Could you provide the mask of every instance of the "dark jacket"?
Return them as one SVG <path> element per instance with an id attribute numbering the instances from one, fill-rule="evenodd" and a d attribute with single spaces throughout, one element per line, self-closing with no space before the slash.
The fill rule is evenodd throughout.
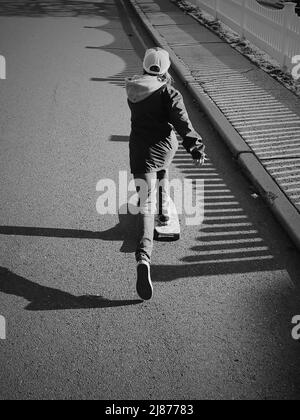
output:
<path id="1" fill-rule="evenodd" d="M 130 139 L 130 160 L 131 170 L 133 174 L 156 172 L 169 167 L 178 149 L 178 141 L 174 129 L 182 138 L 185 149 L 189 152 L 196 146 L 200 149 L 204 149 L 201 137 L 194 129 L 190 121 L 184 104 L 182 95 L 172 86 L 164 83 L 159 82 L 151 76 L 142 76 L 131 80 L 127 80 L 128 103 L 132 114 L 132 129 Z"/>

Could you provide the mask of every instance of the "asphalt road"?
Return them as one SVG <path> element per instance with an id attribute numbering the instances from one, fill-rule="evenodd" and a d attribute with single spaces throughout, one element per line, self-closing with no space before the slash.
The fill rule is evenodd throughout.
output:
<path id="1" fill-rule="evenodd" d="M 153 260 L 154 299 L 148 303 L 140 303 L 135 291 L 134 235 L 129 217 L 101 216 L 96 212 L 97 182 L 102 179 L 118 180 L 119 172 L 128 170 L 128 137 L 130 130 L 130 118 L 123 81 L 125 77 L 139 72 L 145 48 L 152 45 L 126 6 L 127 2 L 101 1 L 44 3 L 33 8 L 18 1 L 0 4 L 0 53 L 7 59 L 7 81 L 0 80 L 0 313 L 7 321 L 7 339 L 0 342 L 0 399 L 7 399 L 284 399 L 300 397 L 300 346 L 291 338 L 292 317 L 299 314 L 299 254 L 263 202 L 254 192 L 214 130 L 177 81 L 176 86 L 183 92 L 194 125 L 204 137 L 210 160 L 203 169 L 194 169 L 188 156 L 180 150 L 172 167 L 172 178 L 205 179 L 205 222 L 200 226 L 186 226 L 182 216 L 182 240 L 176 244 L 156 243 Z"/>

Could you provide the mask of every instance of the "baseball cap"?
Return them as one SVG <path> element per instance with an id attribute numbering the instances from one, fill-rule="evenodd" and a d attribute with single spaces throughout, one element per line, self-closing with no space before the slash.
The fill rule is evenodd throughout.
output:
<path id="1" fill-rule="evenodd" d="M 144 70 L 148 73 L 152 75 L 162 75 L 168 72 L 169 69 L 171 65 L 170 57 L 168 52 L 167 51 L 160 48 L 154 48 L 146 51 L 146 52 L 143 64 Z"/>

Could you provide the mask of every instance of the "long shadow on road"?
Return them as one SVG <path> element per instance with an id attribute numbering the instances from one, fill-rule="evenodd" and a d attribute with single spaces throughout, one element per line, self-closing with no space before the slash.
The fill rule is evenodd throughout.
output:
<path id="1" fill-rule="evenodd" d="M 135 305 L 141 303 L 141 300 L 110 300 L 100 296 L 75 296 L 67 292 L 52 288 L 39 285 L 22 277 L 3 267 L 0 267 L 0 293 L 8 294 L 22 297 L 30 302 L 25 309 L 29 311 L 39 311 L 95 309 L 118 307 Z M 12 236 L 58 238 L 86 240 L 119 241 L 123 243 L 120 251 L 126 253 L 134 252 L 136 247 L 136 239 L 132 232 L 136 231 L 133 225 L 136 223 L 136 216 L 129 214 L 119 214 L 119 222 L 115 227 L 103 232 L 96 232 L 84 230 L 15 226 L 0 226 L 0 235 Z"/>
<path id="2" fill-rule="evenodd" d="M 15 226 L 0 226 L 0 235 L 13 236 L 34 237 L 57 238 L 71 239 L 88 240 L 117 241 L 123 241 L 121 252 L 134 252 L 136 243 L 136 235 L 132 234 L 135 232 L 136 216 L 133 214 L 128 213 L 122 214 L 122 208 L 121 206 L 119 217 L 119 223 L 115 226 L 103 232 L 95 231 L 68 229 L 59 228 Z"/>
<path id="3" fill-rule="evenodd" d="M 29 311 L 77 310 L 82 309 L 95 309 L 117 307 L 135 305 L 143 302 L 139 300 L 117 300 L 113 301 L 100 296 L 75 296 L 69 293 L 56 289 L 42 286 L 18 275 L 5 268 L 0 267 L 0 292 L 10 295 L 21 297 L 30 302 L 25 309 Z"/>

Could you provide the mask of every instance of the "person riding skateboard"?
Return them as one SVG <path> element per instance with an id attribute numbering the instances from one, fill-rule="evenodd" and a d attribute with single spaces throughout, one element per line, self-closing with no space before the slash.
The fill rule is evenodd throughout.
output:
<path id="1" fill-rule="evenodd" d="M 157 198 L 157 190 L 156 185 L 158 180 L 160 184 L 159 222 L 166 225 L 169 220 L 168 212 L 169 182 L 169 168 L 178 149 L 178 140 L 174 128 L 183 140 L 183 145 L 187 152 L 191 154 L 196 166 L 201 166 L 205 161 L 205 147 L 200 136 L 194 129 L 188 115 L 181 93 L 173 87 L 169 71 L 171 64 L 169 53 L 161 48 L 153 48 L 146 51 L 143 63 L 143 74 L 126 79 L 126 87 L 128 98 L 128 102 L 131 112 L 130 159 L 131 172 L 134 177 L 139 197 L 140 214 L 138 226 L 138 242 L 136 251 L 137 271 L 137 292 L 141 299 L 148 300 L 152 298 L 153 292 L 150 267 L 153 248 L 153 238 L 155 223 L 155 213 Z M 144 184 L 146 188 L 141 188 Z"/>

